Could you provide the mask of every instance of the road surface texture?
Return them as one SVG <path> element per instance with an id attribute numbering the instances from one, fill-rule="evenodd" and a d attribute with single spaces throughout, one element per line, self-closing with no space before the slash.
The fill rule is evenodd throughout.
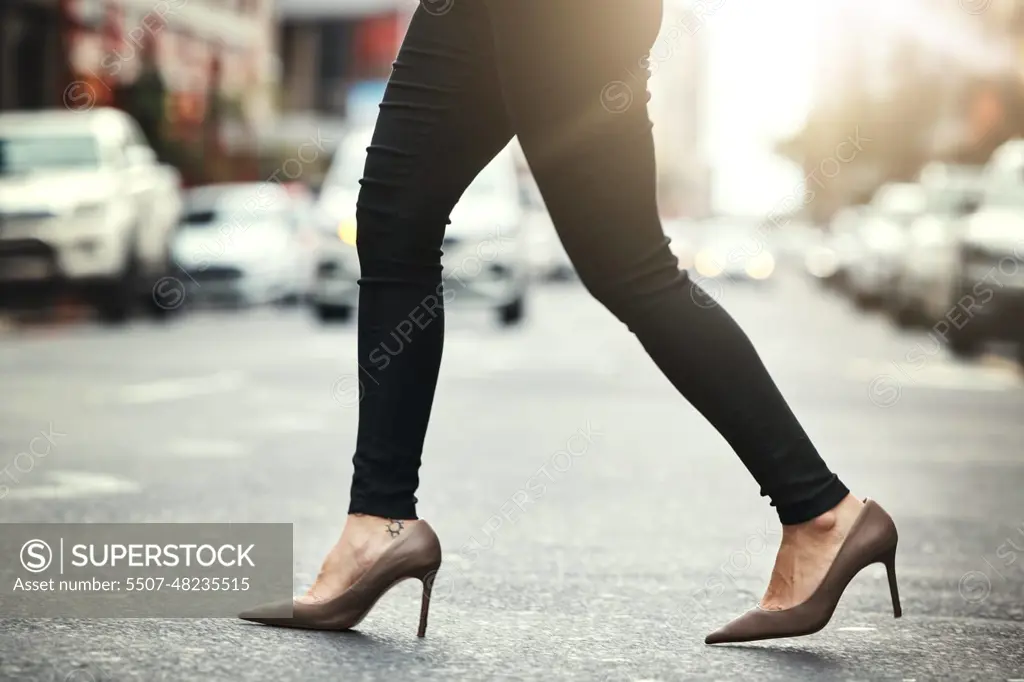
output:
<path id="1" fill-rule="evenodd" d="M 999 360 L 957 364 L 920 332 L 906 334 L 793 276 L 764 287 L 729 285 L 715 292 L 750 334 L 819 448 L 855 493 L 879 499 L 899 523 L 898 572 L 905 616 L 894 621 L 882 566 L 872 566 L 853 582 L 827 630 L 800 640 L 715 648 L 703 645 L 704 634 L 754 604 L 764 588 L 780 533 L 777 518 L 726 443 L 668 384 L 621 325 L 574 284 L 536 287 L 524 326 L 506 331 L 475 311 L 453 311 L 422 477 L 420 512 L 437 530 L 447 551 L 425 640 L 415 638 L 419 584 L 407 581 L 386 596 L 355 633 L 325 633 L 275 629 L 233 620 L 0 620 L 0 679 L 64 682 L 195 680 L 845 680 L 1024 679 L 1024 549 L 1024 477 L 1024 384 L 1017 369 Z M 307 587 L 344 521 L 357 416 L 354 327 L 321 328 L 303 310 L 193 313 L 163 326 L 141 322 L 119 330 L 87 325 L 8 331 L 0 339 L 2 466 L 42 430 L 60 434 L 48 455 L 23 461 L 0 506 L 2 522 L 293 522 L 295 589 Z M 539 481 L 544 490 L 515 505 Z"/>

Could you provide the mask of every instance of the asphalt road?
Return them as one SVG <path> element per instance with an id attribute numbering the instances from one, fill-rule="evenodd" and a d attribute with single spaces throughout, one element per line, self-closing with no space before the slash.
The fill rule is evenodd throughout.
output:
<path id="1" fill-rule="evenodd" d="M 921 334 L 905 335 L 798 279 L 786 278 L 767 290 L 727 286 L 720 297 L 748 331 L 823 454 L 856 493 L 880 500 L 900 524 L 898 567 L 905 616 L 894 621 L 881 565 L 856 578 L 826 631 L 801 640 L 718 648 L 703 645 L 705 632 L 756 603 L 769 572 L 780 527 L 770 508 L 724 441 L 670 388 L 626 330 L 574 285 L 537 288 L 524 327 L 504 332 L 485 316 L 463 310 L 451 314 L 441 381 L 425 455 L 419 511 L 439 532 L 447 553 L 426 639 L 415 638 L 419 588 L 409 581 L 390 593 L 354 633 L 284 631 L 231 620 L 0 620 L 0 679 L 75 682 L 107 680 L 818 680 L 1024 679 L 1024 549 L 1024 472 L 1024 383 L 1016 368 L 998 360 L 961 366 Z M 354 329 L 318 327 L 303 311 L 192 314 L 165 326 L 141 322 L 121 331 L 86 325 L 12 332 L 0 337 L 0 465 L 7 466 L 41 430 L 60 434 L 48 456 L 22 460 L 0 506 L 2 522 L 294 522 L 295 589 L 307 585 L 344 520 L 357 413 L 353 395 Z M 544 494 L 508 518 L 508 501 L 542 470 L 549 474 Z M 560 461 L 558 454 L 581 429 L 592 435 L 580 456 Z M 458 550 L 475 537 L 490 546 L 470 558 Z"/>

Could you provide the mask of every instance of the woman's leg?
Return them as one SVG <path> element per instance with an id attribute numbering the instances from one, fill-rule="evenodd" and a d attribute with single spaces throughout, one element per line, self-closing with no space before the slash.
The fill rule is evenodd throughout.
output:
<path id="1" fill-rule="evenodd" d="M 415 498 L 421 454 L 441 359 L 444 329 L 440 250 L 450 212 L 475 175 L 512 139 L 492 56 L 487 14 L 478 2 L 454 2 L 445 14 L 432 14 L 429 2 L 417 9 L 391 74 L 369 149 L 357 209 L 357 242 L 361 271 L 358 323 L 358 355 L 361 397 L 349 517 L 341 537 L 311 591 L 311 596 L 325 597 L 342 592 L 403 528 L 416 522 Z"/>
<path id="2" fill-rule="evenodd" d="M 661 227 L 657 206 L 654 146 L 647 111 L 647 69 L 642 65 L 661 26 L 661 0 L 561 0 L 489 0 L 498 66 L 510 116 L 560 236 L 586 287 L 628 326 L 672 384 L 712 423 L 733 447 L 789 528 L 800 528 L 836 508 L 858 503 L 823 461 L 788 406 L 749 341 L 727 312 L 680 272 Z M 792 574 L 815 573 L 799 565 Z"/>
<path id="3" fill-rule="evenodd" d="M 360 281 L 358 355 L 362 388 L 350 512 L 406 519 L 414 518 L 419 464 L 441 359 L 444 326 L 441 281 L 441 245 L 451 210 L 476 175 L 512 138 L 493 63 L 486 12 L 475 2 L 455 2 L 446 14 L 432 15 L 424 2 L 415 14 L 392 73 L 381 107 L 368 155 L 357 210 Z"/>

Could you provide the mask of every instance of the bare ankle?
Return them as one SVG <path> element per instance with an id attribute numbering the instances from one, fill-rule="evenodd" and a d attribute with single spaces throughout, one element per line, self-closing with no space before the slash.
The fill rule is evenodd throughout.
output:
<path id="1" fill-rule="evenodd" d="M 377 544 L 379 541 L 397 539 L 416 522 L 415 520 L 387 518 L 362 514 L 350 514 L 346 526 L 346 533 L 351 539 L 356 541 L 360 544 Z"/>
<path id="2" fill-rule="evenodd" d="M 839 515 L 836 509 L 832 509 L 822 514 L 805 524 L 807 532 L 820 533 L 828 533 L 833 531 L 838 523 Z"/>
<path id="3" fill-rule="evenodd" d="M 847 495 L 838 505 L 818 516 L 804 523 L 783 527 L 783 536 L 814 536 L 829 535 L 839 531 L 843 531 L 855 519 L 863 504 L 860 500 L 852 495 Z"/>

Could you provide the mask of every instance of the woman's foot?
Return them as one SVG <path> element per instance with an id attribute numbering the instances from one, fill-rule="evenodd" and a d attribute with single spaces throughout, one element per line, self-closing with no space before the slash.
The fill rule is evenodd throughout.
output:
<path id="1" fill-rule="evenodd" d="M 823 580 L 848 533 L 864 506 L 864 502 L 852 495 L 848 495 L 835 508 L 803 524 L 783 526 L 782 539 L 768 587 L 760 603 L 760 607 L 765 610 L 779 610 L 791 608 L 807 600 Z"/>
<path id="2" fill-rule="evenodd" d="M 322 602 L 339 596 L 353 584 L 375 563 L 391 544 L 421 521 L 391 519 L 361 514 L 350 514 L 338 542 L 329 552 L 316 579 L 305 595 L 296 598 L 296 602 L 307 603 Z"/>

